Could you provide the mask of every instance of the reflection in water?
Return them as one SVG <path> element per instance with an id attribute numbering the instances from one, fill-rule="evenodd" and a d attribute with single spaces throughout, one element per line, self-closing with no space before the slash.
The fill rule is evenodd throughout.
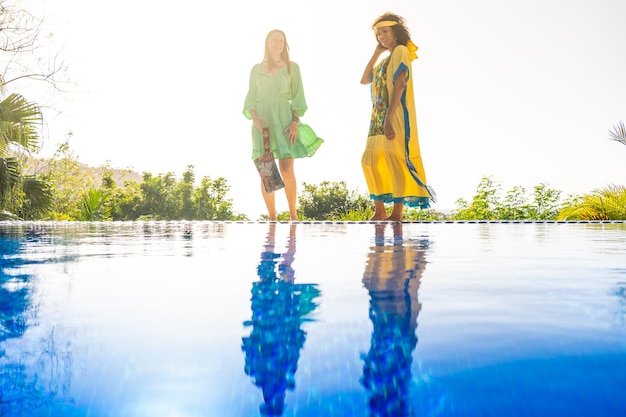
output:
<path id="1" fill-rule="evenodd" d="M 402 223 L 393 223 L 393 241 L 388 243 L 385 239 L 385 223 L 375 225 L 375 244 L 370 251 L 363 279 L 364 285 L 369 292 L 370 298 L 369 316 L 374 326 L 369 351 L 361 356 L 364 362 L 361 382 L 369 394 L 370 415 L 375 416 L 413 416 L 415 412 L 410 401 L 410 392 L 412 355 L 417 343 L 416 329 L 418 316 L 421 306 L 417 299 L 421 276 L 426 263 L 424 249 L 428 241 L 404 242 L 402 232 Z"/>
<path id="2" fill-rule="evenodd" d="M 296 224 L 291 224 L 286 253 L 275 253 L 275 241 L 276 223 L 270 223 L 266 241 L 257 270 L 259 280 L 253 283 L 251 300 L 252 318 L 243 324 L 252 327 L 250 335 L 242 338 L 242 349 L 245 353 L 245 372 L 253 378 L 255 384 L 262 389 L 264 401 L 260 408 L 262 415 L 279 416 L 284 412 L 286 391 L 295 389 L 295 375 L 301 349 L 305 344 L 306 333 L 301 327 L 304 322 L 312 320 L 306 317 L 314 311 L 317 305 L 314 299 L 321 295 L 316 284 L 294 284 L 295 273 L 292 267 L 296 249 Z"/>
<path id="3" fill-rule="evenodd" d="M 29 291 L 27 285 L 31 276 L 16 273 L 15 267 L 18 266 L 19 259 L 17 256 L 21 249 L 21 244 L 17 237 L 11 233 L 0 231 L 0 343 L 11 338 L 21 337 L 27 329 L 25 314 L 30 303 L 29 298 Z M 1 350 L 0 356 L 3 356 Z"/>
<path id="4" fill-rule="evenodd" d="M 54 326 L 50 330 L 39 322 L 43 319 L 38 316 L 39 307 L 34 299 L 34 276 L 23 271 L 26 266 L 46 261 L 29 259 L 28 254 L 34 251 L 41 244 L 49 244 L 48 238 L 36 230 L 4 229 L 0 230 L 0 416 L 13 416 L 32 415 L 38 411 L 43 410 L 53 402 L 63 400 L 69 390 L 72 358 L 63 347 L 57 346 Z M 27 343 L 23 340 L 27 333 L 38 333 L 37 343 Z"/>
<path id="5" fill-rule="evenodd" d="M 623 326 L 626 326 L 626 282 L 618 282 L 616 287 L 612 293 L 617 297 L 618 303 L 617 321 Z M 626 273 L 626 270 L 623 271 Z"/>

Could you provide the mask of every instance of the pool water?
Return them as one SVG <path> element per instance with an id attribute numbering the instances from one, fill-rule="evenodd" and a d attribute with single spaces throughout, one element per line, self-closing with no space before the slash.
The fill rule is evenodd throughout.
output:
<path id="1" fill-rule="evenodd" d="M 213 416 L 626 416 L 626 224 L 618 222 L 564 223 L 439 223 L 311 222 L 289 223 L 238 222 L 28 223 L 0 222 L 0 416 L 178 417 Z"/>

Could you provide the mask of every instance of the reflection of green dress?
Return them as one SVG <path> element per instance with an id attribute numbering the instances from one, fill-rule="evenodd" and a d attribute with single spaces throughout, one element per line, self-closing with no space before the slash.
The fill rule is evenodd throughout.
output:
<path id="1" fill-rule="evenodd" d="M 315 284 L 294 284 L 294 271 L 291 265 L 295 255 L 295 244 L 282 255 L 284 262 L 277 264 L 281 255 L 273 252 L 273 244 L 268 238 L 266 248 L 262 253 L 257 270 L 259 281 L 252 284 L 251 299 L 252 318 L 243 325 L 252 327 L 250 335 L 242 338 L 242 349 L 245 353 L 245 372 L 253 378 L 255 384 L 262 389 L 264 402 L 261 406 L 261 415 L 281 416 L 285 407 L 286 391 L 295 389 L 295 376 L 301 351 L 306 339 L 306 331 L 302 329 L 303 323 L 314 320 L 308 316 L 318 307 L 315 299 L 322 294 Z M 280 276 L 276 273 L 277 268 Z"/>
<path id="2" fill-rule="evenodd" d="M 262 64 L 255 64 L 250 73 L 249 88 L 245 100 L 243 113 L 247 118 L 251 119 L 250 111 L 255 110 L 258 117 L 265 120 L 265 126 L 270 128 L 270 147 L 276 159 L 311 157 L 323 142 L 308 125 L 300 123 L 298 129 L 298 140 L 293 144 L 289 144 L 283 131 L 292 122 L 292 112 L 296 111 L 302 117 L 307 109 L 299 66 L 291 61 L 289 66 L 284 67 L 271 76 L 262 71 Z M 252 126 L 252 159 L 256 158 L 264 154 L 262 134 L 256 127 Z"/>

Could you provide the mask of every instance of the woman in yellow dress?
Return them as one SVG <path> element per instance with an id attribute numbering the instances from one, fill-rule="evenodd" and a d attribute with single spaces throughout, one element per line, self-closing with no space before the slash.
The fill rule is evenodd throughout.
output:
<path id="1" fill-rule="evenodd" d="M 377 18 L 373 26 L 377 41 L 377 46 L 364 71 L 361 84 L 371 84 L 372 113 L 369 131 L 365 150 L 362 156 L 362 165 L 370 196 L 374 202 L 375 213 L 371 220 L 403 221 L 403 206 L 427 208 L 436 200 L 434 191 L 427 183 L 419 146 L 414 102 L 411 61 L 417 58 L 415 52 L 417 48 L 410 39 L 410 35 L 403 18 L 393 13 L 386 13 Z M 393 211 L 388 216 L 385 209 L 385 203 L 393 203 Z M 390 53 L 379 61 L 380 56 L 386 51 Z"/>

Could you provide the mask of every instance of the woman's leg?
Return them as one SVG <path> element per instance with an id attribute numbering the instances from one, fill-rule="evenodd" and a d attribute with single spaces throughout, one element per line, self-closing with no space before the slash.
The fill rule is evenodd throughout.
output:
<path id="1" fill-rule="evenodd" d="M 382 201 L 375 200 L 374 202 L 375 214 L 369 220 L 376 221 L 386 220 L 387 216 L 386 211 L 384 204 L 384 202 Z"/>
<path id="2" fill-rule="evenodd" d="M 275 205 L 275 201 L 274 192 L 268 193 L 266 191 L 262 181 L 261 182 L 261 188 L 262 194 L 265 204 L 267 208 L 269 219 L 271 221 L 277 221 L 277 215 Z"/>
<path id="3" fill-rule="evenodd" d="M 392 213 L 388 216 L 386 220 L 391 221 L 402 221 L 403 219 L 403 202 L 399 202 L 401 203 L 394 203 L 394 205 Z"/>
<path id="4" fill-rule="evenodd" d="M 294 158 L 285 158 L 279 160 L 279 165 L 282 178 L 285 185 L 285 192 L 288 203 L 290 215 L 290 220 L 294 221 L 298 221 L 296 204 L 297 192 L 297 187 L 294 169 Z"/>

